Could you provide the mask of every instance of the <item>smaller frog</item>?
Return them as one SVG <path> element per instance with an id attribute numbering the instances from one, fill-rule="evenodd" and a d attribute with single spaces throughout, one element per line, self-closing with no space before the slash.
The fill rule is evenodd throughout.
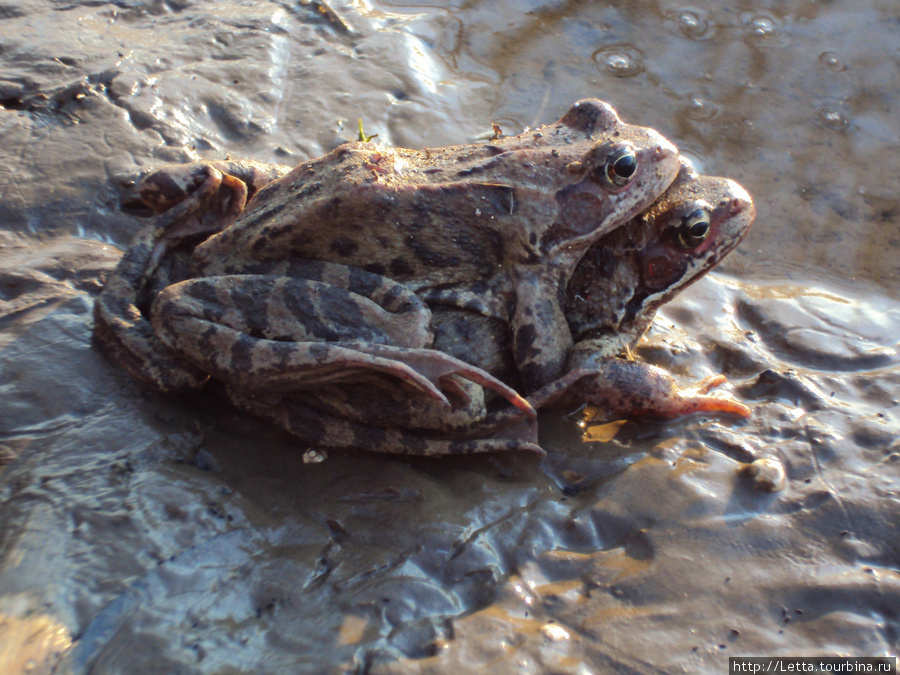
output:
<path id="1" fill-rule="evenodd" d="M 729 399 L 705 395 L 725 380 L 721 375 L 708 378 L 689 391 L 679 391 L 669 373 L 632 359 L 631 350 L 648 329 L 658 308 L 707 273 L 742 240 L 756 216 L 752 199 L 740 185 L 728 179 L 699 175 L 685 159 L 677 177 L 663 196 L 631 223 L 614 231 L 592 246 L 576 268 L 567 288 L 565 312 L 576 341 L 568 356 L 566 375 L 528 398 L 535 407 L 592 405 L 604 420 L 647 417 L 671 418 L 695 412 L 725 413 L 747 418 L 749 408 Z"/>

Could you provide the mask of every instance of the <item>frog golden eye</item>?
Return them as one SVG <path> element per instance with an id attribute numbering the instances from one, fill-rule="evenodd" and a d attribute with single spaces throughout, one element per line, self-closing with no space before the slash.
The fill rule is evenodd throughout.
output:
<path id="1" fill-rule="evenodd" d="M 697 209 L 684 218 L 677 231 L 677 240 L 680 246 L 684 248 L 693 248 L 700 245 L 709 235 L 711 230 L 710 213 L 704 209 Z"/>
<path id="2" fill-rule="evenodd" d="M 629 148 L 622 148 L 614 153 L 607 161 L 605 167 L 605 176 L 610 183 L 618 187 L 624 186 L 631 181 L 635 174 L 637 169 L 637 160 L 635 152 Z"/>

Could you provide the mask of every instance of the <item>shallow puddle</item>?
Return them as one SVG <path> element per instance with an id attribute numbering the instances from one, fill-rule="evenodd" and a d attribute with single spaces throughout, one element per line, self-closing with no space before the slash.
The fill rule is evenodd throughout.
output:
<path id="1" fill-rule="evenodd" d="M 738 6 L 573 2 L 551 7 L 527 3 L 115 2 L 16 1 L 0 6 L 0 656 L 6 672 L 371 672 L 724 672 L 733 655 L 896 655 L 900 646 L 900 367 L 900 239 L 897 12 L 893 2 L 857 6 L 798 2 Z M 729 377 L 723 390 L 754 409 L 748 422 L 700 417 L 599 429 L 587 441 L 576 417 L 542 416 L 541 441 L 548 457 L 505 455 L 436 459 L 333 452 L 321 463 L 304 462 L 304 448 L 208 395 L 173 399 L 150 392 L 102 357 L 91 344 L 93 298 L 143 220 L 121 210 L 122 197 L 139 171 L 169 162 L 232 156 L 289 164 L 320 155 L 357 134 L 357 120 L 385 143 L 418 148 L 489 138 L 494 121 L 508 134 L 557 119 L 576 100 L 590 96 L 609 101 L 626 121 L 657 128 L 709 174 L 733 177 L 754 196 L 759 214 L 748 236 L 717 270 L 663 308 L 638 353 L 687 385 L 719 372 Z"/>

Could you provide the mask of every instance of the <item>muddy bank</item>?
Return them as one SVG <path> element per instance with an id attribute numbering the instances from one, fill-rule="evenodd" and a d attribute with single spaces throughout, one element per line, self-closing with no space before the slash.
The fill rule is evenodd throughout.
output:
<path id="1" fill-rule="evenodd" d="M 0 657 L 14 671 L 32 661 L 32 672 L 283 672 L 441 672 L 490 666 L 499 672 L 722 672 L 730 655 L 896 654 L 900 640 L 900 519 L 898 226 L 898 180 L 896 11 L 888 4 L 849 9 L 796 3 L 763 9 L 664 5 L 602 8 L 578 3 L 555 9 L 484 3 L 443 8 L 333 5 L 334 17 L 309 4 L 183 2 L 56 3 L 35 1 L 1 7 L 0 69 L 0 410 Z M 303 464 L 301 449 L 270 428 L 205 396 L 172 399 L 149 392 L 106 361 L 90 344 L 92 298 L 142 220 L 120 210 L 122 184 L 144 167 L 225 155 L 286 163 L 313 157 L 354 136 L 358 117 L 385 142 L 414 147 L 470 141 L 498 121 L 507 133 L 556 118 L 576 99 L 590 95 L 609 100 L 626 120 L 655 127 L 696 159 L 705 173 L 733 176 L 756 197 L 759 216 L 747 239 L 716 273 L 664 308 L 639 353 L 688 383 L 721 371 L 755 415 L 746 424 L 698 417 L 667 424 L 626 424 L 608 441 L 586 441 L 574 421 L 552 416 L 541 420 L 546 457 L 496 456 L 434 460 L 333 453 L 321 464 Z M 776 460 L 784 470 L 784 489 L 767 493 L 745 470 L 754 460 Z"/>

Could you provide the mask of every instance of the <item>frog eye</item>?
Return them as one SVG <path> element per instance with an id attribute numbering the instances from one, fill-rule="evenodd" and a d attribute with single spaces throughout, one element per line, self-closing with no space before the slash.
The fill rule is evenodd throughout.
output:
<path id="1" fill-rule="evenodd" d="M 637 160 L 635 152 L 630 148 L 622 148 L 609 157 L 605 166 L 605 175 L 607 180 L 615 186 L 620 187 L 629 183 L 634 176 L 637 168 Z"/>
<path id="2" fill-rule="evenodd" d="M 709 235 L 711 230 L 710 215 L 708 211 L 704 209 L 697 209 L 684 218 L 677 231 L 677 240 L 680 246 L 684 248 L 693 248 L 699 246 Z"/>

